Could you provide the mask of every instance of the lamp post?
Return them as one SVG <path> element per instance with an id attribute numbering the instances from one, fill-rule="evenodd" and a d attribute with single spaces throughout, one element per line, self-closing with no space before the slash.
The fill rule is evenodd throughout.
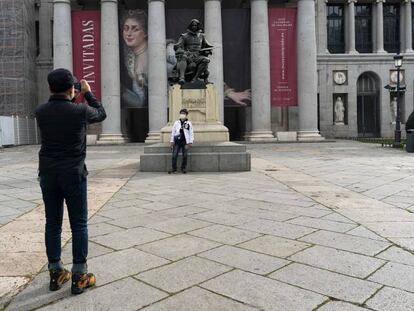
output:
<path id="1" fill-rule="evenodd" d="M 398 54 L 394 56 L 394 64 L 397 70 L 397 85 L 396 89 L 397 95 L 397 108 L 396 121 L 395 134 L 393 147 L 396 148 L 401 148 L 401 121 L 400 100 L 400 72 L 402 65 L 403 60 L 403 56 L 402 56 Z"/>

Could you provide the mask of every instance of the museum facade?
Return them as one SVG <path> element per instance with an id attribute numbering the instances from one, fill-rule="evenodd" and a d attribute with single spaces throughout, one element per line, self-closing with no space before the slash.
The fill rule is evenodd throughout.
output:
<path id="1" fill-rule="evenodd" d="M 201 20 L 206 37 L 214 47 L 209 66 L 210 80 L 216 87 L 221 121 L 228 127 L 232 140 L 270 141 L 278 139 L 306 141 L 327 138 L 392 137 L 395 125 L 396 94 L 383 87 L 397 84 L 393 56 L 398 53 L 404 56 L 400 80 L 407 90 L 400 97 L 403 124 L 413 109 L 414 77 L 413 28 L 413 10 L 411 1 L 319 1 L 308 0 L 286 1 L 264 0 L 98 0 L 47 0 L 25 1 L 3 0 L 0 5 L 0 35 L 0 115 L 30 119 L 36 106 L 48 99 L 47 73 L 54 68 L 64 67 L 74 71 L 76 77 L 87 79 L 107 110 L 108 118 L 99 126 L 88 129 L 90 134 L 103 144 L 130 141 L 159 142 L 161 128 L 168 123 L 168 93 L 172 82 L 168 79 L 177 61 L 174 52 L 174 44 L 193 18 Z"/>

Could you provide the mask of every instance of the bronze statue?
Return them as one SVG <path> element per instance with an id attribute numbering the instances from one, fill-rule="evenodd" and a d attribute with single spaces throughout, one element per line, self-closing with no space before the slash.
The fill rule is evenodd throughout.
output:
<path id="1" fill-rule="evenodd" d="M 209 74 L 208 67 L 210 60 L 207 56 L 212 54 L 213 46 L 207 41 L 203 32 L 201 24 L 197 19 L 193 19 L 188 27 L 187 32 L 182 34 L 177 42 L 174 46 L 175 53 L 177 58 L 176 73 L 178 77 L 178 83 L 183 84 L 187 82 L 195 82 L 201 79 L 204 83 L 208 83 L 208 78 Z"/>

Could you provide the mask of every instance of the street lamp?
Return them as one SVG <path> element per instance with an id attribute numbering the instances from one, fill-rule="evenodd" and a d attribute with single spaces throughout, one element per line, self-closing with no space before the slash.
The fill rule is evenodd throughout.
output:
<path id="1" fill-rule="evenodd" d="M 397 85 L 396 89 L 397 95 L 397 108 L 396 121 L 395 132 L 394 143 L 393 147 L 396 148 L 401 148 L 401 121 L 400 100 L 400 71 L 402 66 L 403 60 L 403 56 L 402 56 L 398 54 L 394 56 L 394 64 L 397 70 Z"/>

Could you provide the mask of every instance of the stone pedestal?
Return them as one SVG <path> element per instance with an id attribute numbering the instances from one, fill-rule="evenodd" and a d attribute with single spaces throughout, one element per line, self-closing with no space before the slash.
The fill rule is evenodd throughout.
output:
<path id="1" fill-rule="evenodd" d="M 189 119 L 193 125 L 195 142 L 225 142 L 229 141 L 229 134 L 228 130 L 219 120 L 219 106 L 217 100 L 217 95 L 215 86 L 213 84 L 209 84 L 204 88 L 200 88 L 194 89 L 182 87 L 177 84 L 170 87 L 169 94 L 169 101 L 170 105 L 169 114 L 169 121 L 167 125 L 161 129 L 161 141 L 169 143 L 173 124 L 179 118 L 179 112 L 182 108 L 186 108 L 189 112 Z"/>
<path id="2" fill-rule="evenodd" d="M 187 170 L 194 172 L 249 171 L 251 161 L 250 154 L 246 152 L 246 146 L 230 142 L 228 129 L 220 122 L 219 104 L 217 100 L 217 94 L 215 86 L 212 84 L 205 85 L 200 83 L 200 85 L 189 84 L 181 86 L 177 84 L 170 87 L 169 92 L 169 121 L 167 125 L 161 129 L 161 143 L 151 145 L 144 148 L 144 153 L 140 158 L 140 170 L 147 172 L 165 172 L 171 169 L 172 154 L 170 146 L 170 141 L 172 126 L 179 116 L 179 112 L 182 108 L 186 108 L 189 112 L 189 120 L 193 123 L 194 137 L 194 145 L 189 149 Z M 179 167 L 181 160 L 181 154 L 178 160 Z"/>

